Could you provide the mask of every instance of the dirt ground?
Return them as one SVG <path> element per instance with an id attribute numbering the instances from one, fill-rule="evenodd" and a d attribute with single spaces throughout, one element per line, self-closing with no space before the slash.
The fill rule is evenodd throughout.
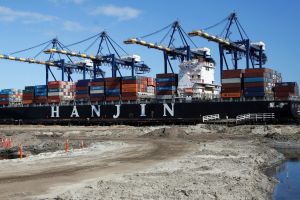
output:
<path id="1" fill-rule="evenodd" d="M 300 126 L 295 125 L 283 126 L 278 125 L 244 126 L 228 127 L 224 126 L 199 124 L 194 126 L 170 126 L 148 127 L 114 126 L 73 127 L 51 126 L 0 126 L 0 138 L 11 138 L 13 145 L 11 149 L 0 148 L 0 156 L 4 159 L 0 161 L 0 199 L 229 199 L 270 199 L 276 182 L 274 178 L 266 176 L 264 172 L 265 169 L 282 161 L 285 157 L 273 148 L 300 148 Z M 5 159 L 19 156 L 19 144 L 22 144 L 25 157 L 21 159 Z M 69 140 L 69 152 L 65 151 L 65 141 Z"/>

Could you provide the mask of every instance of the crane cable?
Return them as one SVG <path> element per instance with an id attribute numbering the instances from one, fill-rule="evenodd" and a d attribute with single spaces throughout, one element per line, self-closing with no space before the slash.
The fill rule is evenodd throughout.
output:
<path id="1" fill-rule="evenodd" d="M 99 36 L 99 33 L 97 33 L 97 34 L 92 36 L 80 41 L 67 45 L 66 46 L 66 47 L 70 47 L 76 45 L 87 41 Z"/>
<path id="2" fill-rule="evenodd" d="M 173 25 L 173 23 L 170 24 L 165 27 L 164 27 L 161 29 L 151 33 L 143 36 L 137 37 L 138 38 L 144 39 L 145 38 L 156 34 L 165 30 Z"/>
<path id="3" fill-rule="evenodd" d="M 48 41 L 37 45 L 36 45 L 32 47 L 21 50 L 14 52 L 9 53 L 9 55 L 12 55 L 26 51 L 39 47 L 51 42 L 53 41 L 51 40 Z"/>

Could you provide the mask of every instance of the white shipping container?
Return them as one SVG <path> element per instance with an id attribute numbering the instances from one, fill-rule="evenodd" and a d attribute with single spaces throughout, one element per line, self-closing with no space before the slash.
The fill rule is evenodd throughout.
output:
<path id="1" fill-rule="evenodd" d="M 222 83 L 241 83 L 241 78 L 230 78 L 228 79 L 222 79 Z"/>
<path id="2" fill-rule="evenodd" d="M 91 89 L 90 94 L 103 94 L 104 92 L 104 90 L 92 90 Z"/>

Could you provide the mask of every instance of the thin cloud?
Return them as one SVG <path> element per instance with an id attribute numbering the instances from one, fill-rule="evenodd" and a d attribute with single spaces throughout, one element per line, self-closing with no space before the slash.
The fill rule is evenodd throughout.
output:
<path id="1" fill-rule="evenodd" d="M 123 21 L 125 20 L 128 20 L 136 18 L 142 13 L 141 10 L 136 9 L 131 7 L 120 7 L 112 5 L 108 5 L 106 6 L 102 6 L 98 7 L 90 13 L 92 14 L 90 15 L 103 15 L 113 17 L 119 18 L 117 19 Z"/>
<path id="2" fill-rule="evenodd" d="M 49 22 L 58 19 L 57 17 L 49 15 L 39 14 L 41 13 L 32 12 L 20 11 L 14 10 L 8 7 L 0 6 L 0 21 L 5 22 L 13 22 L 18 21 L 24 24 L 32 23 Z"/>
<path id="3" fill-rule="evenodd" d="M 72 21 L 70 21 L 66 20 L 68 21 L 64 21 L 63 25 L 63 29 L 67 31 L 77 32 L 84 31 L 85 29 L 80 23 Z"/>
<path id="4" fill-rule="evenodd" d="M 48 0 L 51 2 L 56 4 L 63 3 L 71 3 L 79 5 L 80 4 L 84 3 L 84 2 L 88 0 Z"/>

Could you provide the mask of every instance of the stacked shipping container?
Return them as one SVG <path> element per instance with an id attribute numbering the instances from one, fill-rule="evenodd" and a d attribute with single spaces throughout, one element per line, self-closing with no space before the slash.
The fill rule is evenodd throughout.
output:
<path id="1" fill-rule="evenodd" d="M 111 78 L 105 78 L 105 85 L 106 83 L 105 91 L 106 101 L 120 101 L 121 89 L 121 78 L 117 77 L 113 78 L 113 77 Z"/>
<path id="2" fill-rule="evenodd" d="M 50 81 L 52 82 L 48 82 L 48 103 L 55 103 L 68 102 L 74 100 L 74 83 L 70 82 L 58 81 Z"/>
<path id="3" fill-rule="evenodd" d="M 89 90 L 91 80 L 87 79 L 88 80 L 78 80 L 78 82 L 76 84 L 76 89 L 75 89 L 76 91 L 75 98 L 77 102 L 86 102 L 90 101 Z"/>
<path id="4" fill-rule="evenodd" d="M 105 79 L 103 78 L 98 78 L 100 79 L 95 79 L 91 82 L 90 83 L 90 101 L 93 102 L 100 102 L 105 101 Z"/>
<path id="5" fill-rule="evenodd" d="M 122 80 L 122 100 L 125 101 L 134 101 L 138 99 L 138 98 L 143 96 L 140 94 L 146 94 L 147 90 L 147 77 L 137 76 L 133 76 L 135 77 L 129 76 L 131 77 L 123 77 Z"/>
<path id="6" fill-rule="evenodd" d="M 47 102 L 47 85 L 36 85 L 38 86 L 34 86 L 34 102 L 38 104 L 46 104 Z"/>
<path id="7" fill-rule="evenodd" d="M 276 83 L 274 89 L 274 96 L 276 100 L 288 100 L 290 96 L 295 96 L 299 95 L 299 91 L 298 86 L 296 82 L 284 82 L 280 83 Z"/>
<path id="8" fill-rule="evenodd" d="M 156 97 L 159 99 L 170 99 L 175 95 L 177 94 L 178 78 L 178 74 L 170 73 L 166 74 L 157 74 L 156 77 Z"/>
<path id="9" fill-rule="evenodd" d="M 21 90 L 13 89 L 4 89 L 0 91 L 0 105 L 11 105 L 20 104 L 22 101 L 22 92 Z"/>
<path id="10" fill-rule="evenodd" d="M 221 96 L 223 98 L 240 98 L 242 93 L 242 81 L 244 70 L 240 69 L 236 69 L 238 70 L 224 70 L 222 71 L 221 80 L 222 85 Z"/>
<path id="11" fill-rule="evenodd" d="M 264 98 L 268 97 L 272 99 L 273 95 L 272 89 L 274 80 L 273 81 L 273 76 L 274 72 L 272 69 L 264 68 L 260 68 L 258 69 L 245 69 L 244 78 L 244 96 L 247 98 L 254 98 L 252 97 L 259 98 Z"/>
<path id="12" fill-rule="evenodd" d="M 25 86 L 25 89 L 23 91 L 23 95 L 22 104 L 26 105 L 33 104 L 35 95 L 35 87 L 33 86 Z"/>

